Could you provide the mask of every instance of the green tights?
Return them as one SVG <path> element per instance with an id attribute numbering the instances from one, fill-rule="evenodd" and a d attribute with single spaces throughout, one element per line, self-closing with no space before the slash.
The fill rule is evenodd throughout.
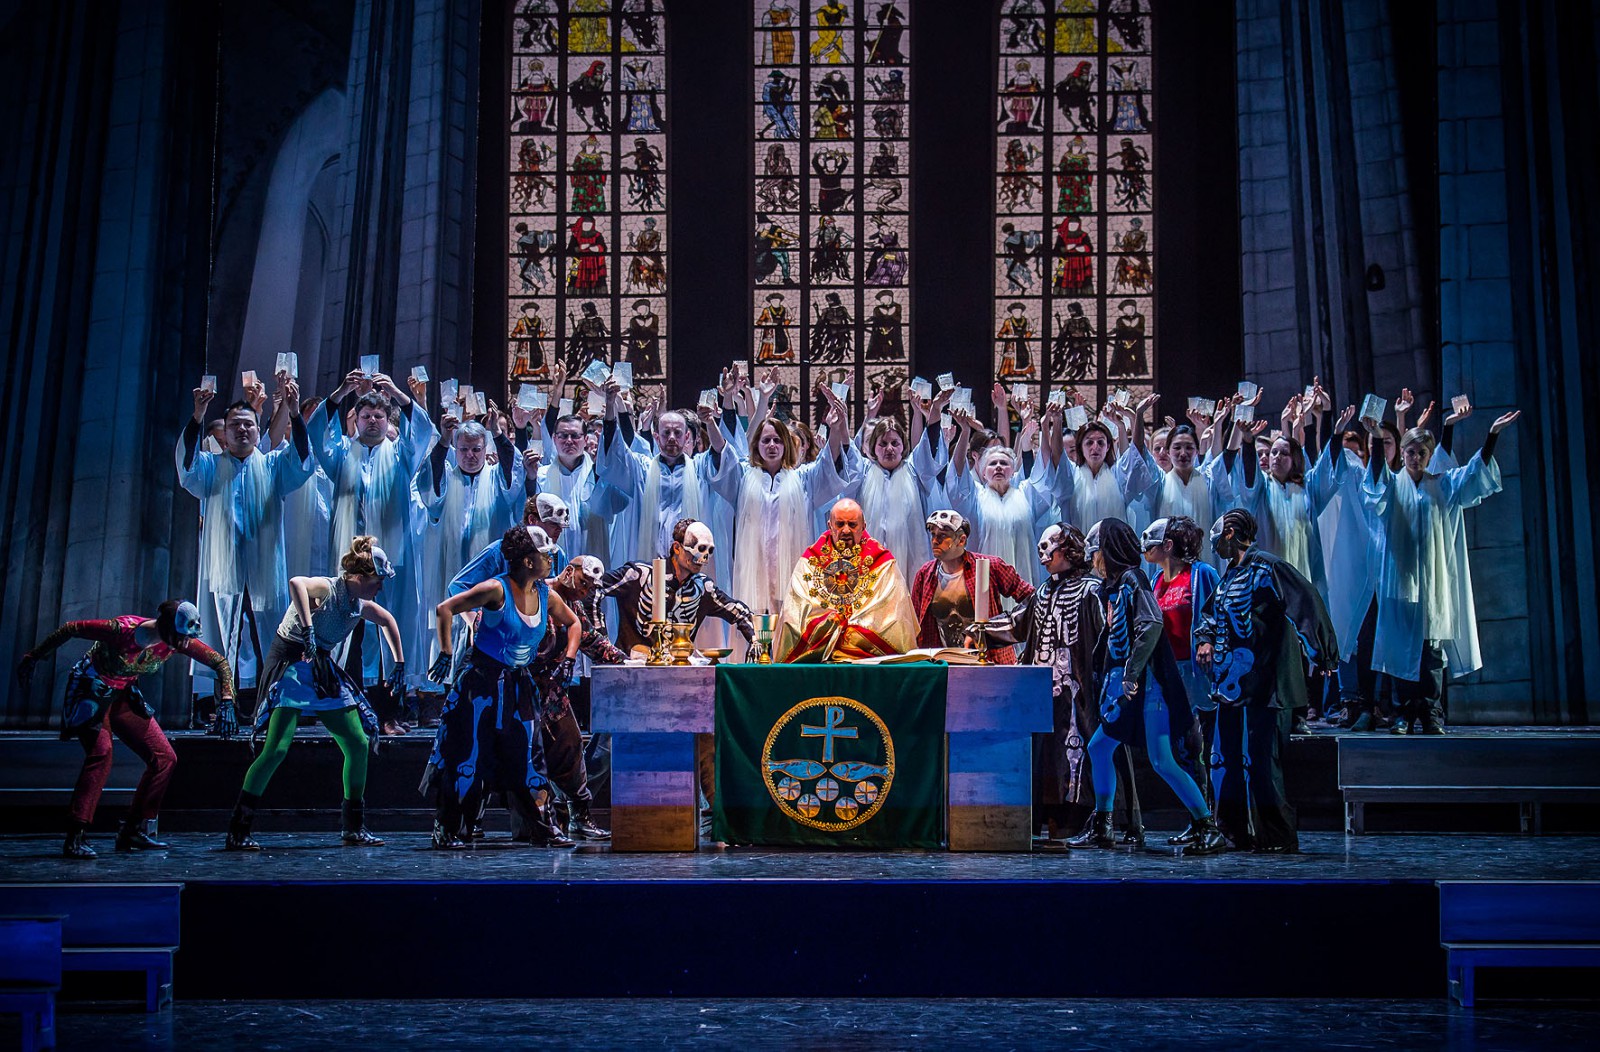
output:
<path id="1" fill-rule="evenodd" d="M 356 707 L 318 713 L 318 719 L 334 738 L 343 754 L 344 799 L 362 800 L 367 773 L 369 739 L 362 727 Z M 268 723 L 263 750 L 247 771 L 243 785 L 243 791 L 259 797 L 263 794 L 270 780 L 287 753 L 294 736 L 300 714 L 298 710 L 280 707 L 273 712 Z"/>

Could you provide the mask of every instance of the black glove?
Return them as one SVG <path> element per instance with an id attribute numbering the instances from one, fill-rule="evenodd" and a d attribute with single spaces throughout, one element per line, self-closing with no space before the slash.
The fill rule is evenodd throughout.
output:
<path id="1" fill-rule="evenodd" d="M 405 661 L 395 661 L 386 684 L 391 695 L 397 697 L 404 691 Z"/>
<path id="2" fill-rule="evenodd" d="M 238 730 L 236 708 L 232 699 L 221 699 L 218 703 L 212 732 L 224 740 L 230 740 L 234 738 Z"/>
<path id="3" fill-rule="evenodd" d="M 328 649 L 316 646 L 308 653 L 313 675 L 313 684 L 319 696 L 326 698 L 338 698 L 341 693 L 341 685 Z"/>
<path id="4" fill-rule="evenodd" d="M 552 674 L 555 682 L 563 686 L 570 682 L 572 678 L 575 662 L 572 657 L 564 657 L 555 667 Z"/>
<path id="5" fill-rule="evenodd" d="M 25 692 L 29 690 L 35 667 L 38 659 L 30 653 L 24 655 L 17 665 L 16 676 L 19 687 Z"/>
<path id="6" fill-rule="evenodd" d="M 431 682 L 443 685 L 449 682 L 452 659 L 452 655 L 447 653 L 440 653 L 428 670 L 427 677 Z"/>

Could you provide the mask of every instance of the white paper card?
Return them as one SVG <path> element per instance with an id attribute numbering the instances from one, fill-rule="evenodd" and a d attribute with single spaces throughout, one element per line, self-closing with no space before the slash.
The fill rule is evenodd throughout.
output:
<path id="1" fill-rule="evenodd" d="M 633 389 L 633 372 L 631 362 L 619 361 L 612 366 L 610 374 L 612 378 L 616 380 L 620 388 L 624 390 Z"/>
<path id="2" fill-rule="evenodd" d="M 603 362 L 593 360 L 584 371 L 581 378 L 585 381 L 596 386 L 603 386 L 611 373 Z"/>
<path id="3" fill-rule="evenodd" d="M 252 370 L 245 370 L 242 375 L 242 383 L 246 388 L 254 386 L 259 383 L 256 371 Z"/>
<path id="4" fill-rule="evenodd" d="M 921 377 L 915 377 L 911 382 L 910 388 L 913 394 L 923 400 L 930 400 L 933 396 L 933 388 L 931 383 L 927 380 Z"/>
<path id="5" fill-rule="evenodd" d="M 1051 392 L 1048 398 L 1048 405 L 1065 408 L 1067 403 L 1067 392 L 1064 390 L 1057 390 Z"/>
<path id="6" fill-rule="evenodd" d="M 841 401 L 848 401 L 850 396 L 850 388 L 848 383 L 832 383 L 830 386 L 833 394 Z"/>
<path id="7" fill-rule="evenodd" d="M 957 386 L 953 373 L 947 373 L 938 375 L 937 380 L 940 391 L 947 391 L 954 390 Z"/>
<path id="8" fill-rule="evenodd" d="M 440 386 L 441 409 L 447 412 L 452 411 L 458 396 L 458 381 L 454 379 L 449 379 L 442 382 Z"/>
<path id="9" fill-rule="evenodd" d="M 1120 436 L 1120 426 L 1115 419 L 1102 414 L 1100 421 L 1111 433 L 1114 440 Z"/>
<path id="10" fill-rule="evenodd" d="M 1064 416 L 1065 425 L 1071 430 L 1076 431 L 1088 424 L 1088 413 L 1086 407 L 1079 405 L 1075 405 L 1066 409 Z"/>
<path id="11" fill-rule="evenodd" d="M 941 427 L 947 429 L 954 426 L 954 419 L 951 413 L 943 411 L 940 418 Z"/>
<path id="12" fill-rule="evenodd" d="M 1023 402 L 1030 400 L 1031 396 L 1031 392 L 1027 384 L 1021 383 L 1017 383 L 1012 386 L 1011 395 L 1012 399 L 1016 401 Z"/>
<path id="13" fill-rule="evenodd" d="M 701 389 L 697 405 L 706 406 L 713 409 L 717 408 L 719 401 L 719 390 L 714 389 Z"/>
<path id="14" fill-rule="evenodd" d="M 421 383 L 427 383 L 429 380 L 429 375 L 425 366 L 414 366 L 411 371 L 411 378 Z"/>
<path id="15" fill-rule="evenodd" d="M 370 378 L 378 374 L 380 370 L 379 359 L 379 355 L 362 355 L 359 360 L 360 366 L 360 370 L 366 377 Z"/>
<path id="16" fill-rule="evenodd" d="M 487 409 L 484 392 L 473 392 L 475 414 L 481 416 L 486 415 Z"/>
<path id="17" fill-rule="evenodd" d="M 1114 404 L 1124 407 L 1131 407 L 1132 401 L 1132 393 L 1126 389 L 1117 389 L 1111 396 L 1110 401 Z"/>
<path id="18" fill-rule="evenodd" d="M 519 408 L 529 411 L 537 410 L 536 397 L 541 393 L 534 384 L 522 384 L 518 390 L 516 403 Z"/>
<path id="19" fill-rule="evenodd" d="M 1192 400 L 1198 403 L 1195 411 L 1208 418 L 1214 418 L 1217 410 L 1217 405 L 1215 400 L 1202 398 Z"/>
<path id="20" fill-rule="evenodd" d="M 1235 410 L 1234 415 L 1236 421 L 1243 423 L 1253 422 L 1255 419 L 1255 406 L 1248 404 L 1240 404 Z"/>
<path id="21" fill-rule="evenodd" d="M 547 393 L 541 389 L 536 388 L 533 393 L 532 398 L 532 410 L 542 413 L 548 409 L 549 401 Z"/>
<path id="22" fill-rule="evenodd" d="M 605 413 L 607 399 L 605 393 L 600 391 L 589 390 L 586 404 L 588 413 L 592 416 L 601 416 Z"/>
<path id="23" fill-rule="evenodd" d="M 1470 398 L 1466 395 L 1462 394 L 1453 397 L 1451 401 L 1452 408 L 1454 415 L 1459 415 L 1467 412 L 1470 408 Z"/>
<path id="24" fill-rule="evenodd" d="M 475 409 L 474 390 L 470 385 L 462 384 L 459 389 L 458 399 L 466 412 L 470 413 Z"/>
<path id="25" fill-rule="evenodd" d="M 1259 388 L 1255 383 L 1248 381 L 1240 381 L 1237 388 L 1237 394 L 1247 402 L 1253 400 L 1258 392 Z"/>
<path id="26" fill-rule="evenodd" d="M 200 383 L 200 389 L 214 394 L 216 391 L 216 385 L 217 379 L 215 375 L 202 375 Z"/>
<path id="27" fill-rule="evenodd" d="M 573 398 L 561 398 L 558 403 L 558 416 L 573 416 L 574 408 Z"/>
<path id="28" fill-rule="evenodd" d="M 1303 392 L 1303 397 L 1308 402 L 1314 402 L 1317 396 L 1315 385 L 1306 385 Z"/>
<path id="29" fill-rule="evenodd" d="M 297 355 L 293 352 L 279 352 L 276 357 L 275 374 L 286 374 L 292 379 L 298 379 Z"/>
<path id="30" fill-rule="evenodd" d="M 1373 394 L 1369 394 L 1364 397 L 1359 415 L 1359 419 L 1378 421 L 1382 420 L 1388 404 L 1386 399 L 1382 399 Z"/>
<path id="31" fill-rule="evenodd" d="M 973 405 L 971 388 L 956 386 L 952 392 L 950 402 L 952 408 L 962 407 L 970 409 Z"/>

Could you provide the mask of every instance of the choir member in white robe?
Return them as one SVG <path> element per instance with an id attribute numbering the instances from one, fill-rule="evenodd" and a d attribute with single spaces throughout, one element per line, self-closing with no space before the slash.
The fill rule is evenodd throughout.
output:
<path id="1" fill-rule="evenodd" d="M 317 462 L 333 483 L 333 492 L 329 551 L 345 552 L 354 536 L 371 535 L 387 554 L 396 573 L 385 589 L 389 609 L 401 626 L 420 625 L 418 578 L 412 523 L 415 477 L 440 436 L 421 403 L 399 389 L 388 376 L 380 374 L 368 380 L 357 370 L 351 370 L 340 387 L 316 410 L 309 429 Z M 346 436 L 340 416 L 340 401 L 368 381 L 374 387 L 355 401 L 355 437 Z M 363 643 L 363 681 L 379 683 L 379 647 L 374 636 Z M 389 437 L 389 405 L 401 406 L 395 437 Z M 408 674 L 408 686 L 419 686 L 426 678 L 420 661 L 416 672 Z"/>
<path id="2" fill-rule="evenodd" d="M 1513 411 L 1495 420 L 1481 450 L 1464 466 L 1437 475 L 1426 470 L 1436 448 L 1430 431 L 1413 427 L 1401 440 L 1402 471 L 1394 472 L 1379 460 L 1369 468 L 1363 493 L 1384 531 L 1385 549 L 1378 587 L 1378 617 L 1373 653 L 1373 668 L 1396 678 L 1403 709 L 1395 733 L 1405 733 L 1416 720 L 1422 733 L 1443 733 L 1442 689 L 1446 666 L 1456 679 L 1482 667 L 1462 512 L 1502 489 L 1500 472 L 1494 457 L 1499 432 L 1516 421 L 1520 413 Z M 1363 420 L 1372 434 L 1377 438 L 1375 423 Z"/>
<path id="3" fill-rule="evenodd" d="M 1043 574 L 1034 556 L 1036 518 L 1046 513 L 1051 504 L 1056 465 L 1047 461 L 1043 478 L 1017 478 L 1018 457 L 1009 447 L 996 443 L 985 449 L 977 461 L 976 472 L 968 469 L 966 452 L 973 430 L 972 417 L 963 410 L 955 415 L 961 431 L 951 451 L 951 471 L 946 480 L 952 509 L 963 515 L 972 526 L 971 548 L 1006 561 L 1037 586 Z M 1047 436 L 1054 430 L 1054 442 L 1047 441 L 1046 458 L 1059 451 L 1060 408 L 1051 406 L 1045 416 Z"/>
<path id="4" fill-rule="evenodd" d="M 865 456 L 852 445 L 845 450 L 855 479 L 840 495 L 856 501 L 863 509 L 868 532 L 897 559 L 909 564 L 917 562 L 927 548 L 927 535 L 923 527 L 930 507 L 927 502 L 942 466 L 938 452 L 931 446 L 938 438 L 939 428 L 923 428 L 918 445 L 907 458 L 906 439 L 895 418 L 878 418 L 867 428 L 864 438 Z"/>
<path id="5" fill-rule="evenodd" d="M 180 485 L 202 503 L 199 603 L 203 642 L 226 657 L 238 687 L 253 685 L 264 659 L 262 636 L 270 637 L 289 602 L 283 533 L 284 498 L 304 486 L 312 471 L 311 445 L 305 428 L 289 407 L 297 404 L 298 393 L 291 379 L 281 411 L 293 418 L 289 442 L 267 454 L 260 450 L 261 430 L 256 411 L 242 401 L 227 407 L 219 454 L 201 448 L 202 422 L 214 392 L 201 389 L 193 391 L 194 409 L 174 449 Z M 195 694 L 208 695 L 216 691 L 211 670 L 196 663 Z"/>
<path id="6" fill-rule="evenodd" d="M 1283 559 L 1314 584 L 1325 598 L 1326 582 L 1319 518 L 1336 491 L 1335 469 L 1340 458 L 1323 453 L 1308 473 L 1302 445 L 1289 434 L 1280 434 L 1268 445 L 1265 472 L 1260 471 L 1254 433 L 1266 422 L 1258 421 L 1252 429 L 1236 428 L 1229 447 L 1235 456 L 1216 477 L 1219 491 L 1255 516 L 1259 530 L 1254 547 Z M 1243 450 L 1233 448 L 1244 441 Z"/>
<path id="7" fill-rule="evenodd" d="M 323 572 L 331 557 L 328 551 L 332 489 L 331 481 L 315 462 L 313 454 L 313 472 L 308 482 L 285 498 L 283 519 L 286 566 L 289 576 L 315 576 Z M 321 402 L 321 398 L 307 398 L 300 405 L 301 418 L 307 425 Z M 280 446 L 290 440 L 285 437 Z"/>
<path id="8" fill-rule="evenodd" d="M 1055 474 L 1055 493 L 1065 520 L 1086 533 L 1097 522 L 1111 517 L 1127 523 L 1129 504 L 1144 496 L 1154 481 L 1145 454 L 1142 422 L 1145 411 L 1155 404 L 1151 396 L 1140 403 L 1133 414 L 1131 449 L 1118 457 L 1113 452 L 1115 438 L 1104 420 L 1091 420 L 1078 429 L 1076 436 L 1078 463 L 1062 462 Z"/>
<path id="9" fill-rule="evenodd" d="M 1155 480 L 1145 499 L 1153 519 L 1186 517 L 1203 524 L 1213 523 L 1220 513 L 1214 498 L 1215 485 L 1211 477 L 1199 464 L 1199 445 L 1194 428 L 1188 424 L 1178 424 L 1169 431 L 1166 448 L 1168 467 L 1160 469 L 1158 460 L 1153 455 L 1146 461 Z M 1217 556 L 1208 550 L 1203 553 L 1203 559 L 1215 569 L 1219 564 Z"/>
<path id="10" fill-rule="evenodd" d="M 610 558 L 612 525 L 629 502 L 623 493 L 600 478 L 594 459 L 586 452 L 584 426 L 580 417 L 568 414 L 554 420 L 549 451 L 535 460 L 537 466 L 533 473 L 535 493 L 548 493 L 560 498 L 569 510 L 571 524 L 561 546 L 573 555 L 584 554 L 595 556 L 603 562 Z"/>

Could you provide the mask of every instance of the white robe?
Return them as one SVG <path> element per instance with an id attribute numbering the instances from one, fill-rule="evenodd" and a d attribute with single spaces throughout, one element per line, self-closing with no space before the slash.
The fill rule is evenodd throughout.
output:
<path id="1" fill-rule="evenodd" d="M 444 466 L 444 480 L 435 493 L 431 457 L 418 473 L 421 514 L 423 567 L 418 576 L 420 581 L 418 625 L 422 631 L 406 639 L 407 648 L 415 648 L 415 660 L 420 661 L 426 647 L 429 665 L 437 653 L 437 627 L 427 612 L 447 597 L 449 583 L 466 564 L 520 520 L 524 497 L 524 468 L 520 457 L 515 457 L 509 481 L 499 465 L 487 465 L 473 477 L 466 474 L 453 460 Z"/>
<path id="2" fill-rule="evenodd" d="M 1453 677 L 1462 677 L 1482 667 L 1462 512 L 1502 489 L 1498 463 L 1475 454 L 1466 466 L 1438 474 L 1429 474 L 1416 484 L 1405 471 L 1396 474 L 1384 466 L 1376 483 L 1369 473 L 1362 492 L 1384 532 L 1385 548 L 1377 592 L 1378 614 L 1373 651 L 1373 669 L 1408 681 L 1417 679 L 1423 640 L 1440 640 Z"/>
<path id="3" fill-rule="evenodd" d="M 1055 474 L 1055 496 L 1068 521 L 1086 533 L 1095 523 L 1107 518 L 1130 521 L 1129 505 L 1143 497 L 1153 484 L 1152 473 L 1145 457 L 1131 447 L 1113 463 L 1103 464 L 1098 474 L 1086 466 L 1063 460 Z"/>
<path id="4" fill-rule="evenodd" d="M 733 554 L 732 596 L 758 612 L 777 612 L 786 597 L 792 569 L 814 537 L 809 531 L 810 515 L 821 501 L 829 500 L 851 480 L 842 477 L 826 451 L 816 460 L 775 474 L 741 461 L 738 471 L 718 478 L 717 489 L 736 509 L 740 528 Z"/>
<path id="5" fill-rule="evenodd" d="M 1332 453 L 1336 491 L 1318 518 L 1324 565 L 1328 570 L 1326 601 L 1340 646 L 1342 662 L 1352 660 L 1358 648 L 1361 628 L 1375 595 L 1383 561 L 1384 533 L 1362 493 L 1367 469 L 1355 453 L 1341 447 Z"/>
<path id="6" fill-rule="evenodd" d="M 600 476 L 628 497 L 630 510 L 636 514 L 636 525 L 630 537 L 614 536 L 613 567 L 632 561 L 647 561 L 669 554 L 673 528 L 680 519 L 691 518 L 705 522 L 711 485 L 721 476 L 735 471 L 738 459 L 732 450 L 689 455 L 668 466 L 659 455 L 637 453 L 621 440 L 620 427 L 607 427 L 611 433 L 602 437 Z"/>
<path id="7" fill-rule="evenodd" d="M 1249 510 L 1257 520 L 1258 530 L 1255 547 L 1285 560 L 1315 585 L 1326 601 L 1327 585 L 1319 520 L 1323 511 L 1337 491 L 1334 467 L 1337 460 L 1325 450 L 1301 483 L 1280 483 L 1264 472 L 1257 471 L 1253 485 L 1246 485 L 1242 458 L 1246 453 L 1235 456 L 1232 468 L 1217 475 L 1219 493 L 1224 494 L 1224 502 Z"/>
<path id="8" fill-rule="evenodd" d="M 628 502 L 626 496 L 614 487 L 599 479 L 592 459 L 585 453 L 570 471 L 554 460 L 541 464 L 538 470 L 538 491 L 560 497 L 569 508 L 570 524 L 562 539 L 563 548 L 573 553 L 593 556 L 610 565 L 613 524 Z"/>
<path id="9" fill-rule="evenodd" d="M 1026 579 L 1037 585 L 1044 576 L 1036 555 L 1037 534 L 1034 527 L 1037 519 L 1051 504 L 1050 488 L 1031 479 L 1016 480 L 1003 495 L 987 485 L 979 484 L 973 472 L 963 471 L 950 477 L 949 493 L 953 509 L 968 519 L 972 531 L 967 545 L 969 550 L 999 558 L 1013 566 Z"/>

